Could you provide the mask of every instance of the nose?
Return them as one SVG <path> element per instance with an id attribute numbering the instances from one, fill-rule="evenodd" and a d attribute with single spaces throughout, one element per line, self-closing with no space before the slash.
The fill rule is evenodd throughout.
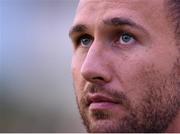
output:
<path id="1" fill-rule="evenodd" d="M 91 82 L 94 83 L 99 84 L 103 84 L 107 83 L 111 80 L 111 76 L 110 69 L 108 61 L 108 57 L 106 56 L 107 50 L 104 48 L 97 44 L 92 44 L 88 51 L 83 63 L 81 67 L 81 74 L 86 80 Z"/>

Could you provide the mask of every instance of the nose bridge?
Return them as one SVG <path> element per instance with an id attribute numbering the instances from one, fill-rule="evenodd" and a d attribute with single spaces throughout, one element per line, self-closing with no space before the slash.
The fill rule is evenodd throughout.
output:
<path id="1" fill-rule="evenodd" d="M 87 63 L 89 62 L 93 62 L 94 67 L 95 66 L 98 65 L 103 64 L 103 59 L 104 61 L 105 54 L 104 52 L 106 48 L 104 47 L 106 46 L 104 41 L 103 43 L 104 38 L 103 40 L 102 32 L 103 28 L 101 23 L 102 23 L 100 19 L 99 20 L 97 16 L 96 21 L 96 25 L 94 27 L 94 41 L 90 48 L 89 49 L 88 53 L 87 54 L 86 59 Z"/>
<path id="2" fill-rule="evenodd" d="M 85 67 L 87 66 L 92 68 L 94 67 L 101 66 L 101 65 L 103 62 L 103 52 L 104 50 L 100 44 L 98 44 L 95 40 L 94 42 L 89 49 L 84 61 L 83 66 L 81 67 Z"/>
<path id="3" fill-rule="evenodd" d="M 100 44 L 100 42 L 94 41 L 90 48 L 89 49 L 87 54 L 81 67 L 81 73 L 84 78 L 89 81 L 94 82 L 102 83 L 106 82 L 110 80 L 109 69 L 107 65 L 108 65 L 107 63 L 108 59 L 104 57 L 106 57 L 106 52 L 105 54 L 106 49 L 103 44 Z"/>

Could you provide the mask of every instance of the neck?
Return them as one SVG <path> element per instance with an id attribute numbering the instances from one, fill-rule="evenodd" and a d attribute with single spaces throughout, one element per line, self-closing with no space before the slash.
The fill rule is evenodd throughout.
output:
<path id="1" fill-rule="evenodd" d="M 179 133 L 180 133 L 180 111 L 179 111 L 174 119 L 168 127 L 166 131 L 164 132 L 169 133 L 176 133 L 174 132 Z"/>

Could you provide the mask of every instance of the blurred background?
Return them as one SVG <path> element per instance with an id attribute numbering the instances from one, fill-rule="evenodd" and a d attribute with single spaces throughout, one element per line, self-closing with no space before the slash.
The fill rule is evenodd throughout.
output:
<path id="1" fill-rule="evenodd" d="M 84 128 L 81 122 L 80 116 L 77 109 L 73 87 L 70 68 L 72 52 L 72 45 L 68 35 L 68 30 L 72 23 L 78 1 L 79 0 L 0 0 L 0 132 L 77 132 L 85 132 Z"/>

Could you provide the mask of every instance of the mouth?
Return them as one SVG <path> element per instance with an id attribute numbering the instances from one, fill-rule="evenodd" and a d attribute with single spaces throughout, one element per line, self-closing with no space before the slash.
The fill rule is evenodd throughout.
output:
<path id="1" fill-rule="evenodd" d="M 89 94 L 88 97 L 88 106 L 90 110 L 105 110 L 112 109 L 114 107 L 119 105 L 120 103 L 115 99 L 106 95 L 98 94 Z"/>

